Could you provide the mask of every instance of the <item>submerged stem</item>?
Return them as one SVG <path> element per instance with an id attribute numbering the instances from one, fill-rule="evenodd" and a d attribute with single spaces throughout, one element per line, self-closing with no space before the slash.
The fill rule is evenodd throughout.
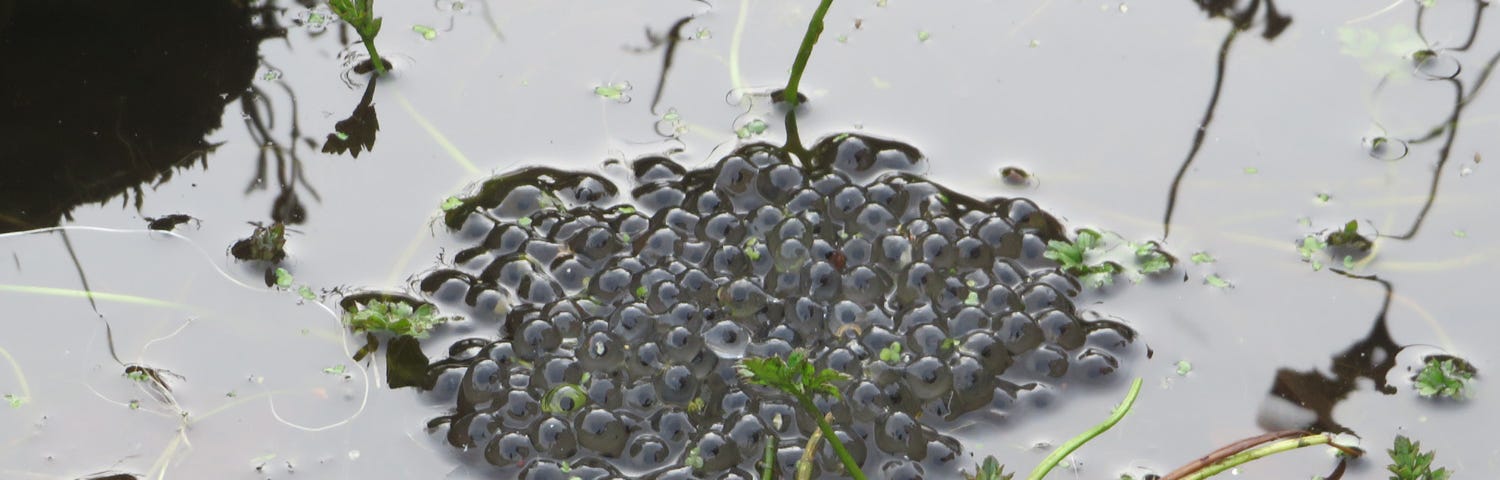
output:
<path id="1" fill-rule="evenodd" d="M 1291 439 L 1287 439 L 1235 454 L 1182 477 L 1185 480 L 1201 480 L 1211 477 L 1236 466 L 1273 454 L 1310 446 L 1330 443 L 1332 439 L 1331 435 L 1320 433 Z"/>
<path id="2" fill-rule="evenodd" d="M 376 71 L 378 76 L 384 76 L 387 72 L 386 68 L 373 43 L 374 39 L 373 37 L 363 38 L 363 42 L 367 51 L 371 58 L 372 63 Z"/>
<path id="3" fill-rule="evenodd" d="M 1139 393 L 1143 383 L 1142 378 L 1136 378 L 1133 382 L 1127 396 L 1106 420 L 1069 440 L 1055 450 L 1038 465 L 1028 477 L 1028 480 L 1039 480 L 1046 476 L 1061 460 L 1090 440 L 1106 431 L 1116 424 L 1127 414 Z"/>
<path id="4" fill-rule="evenodd" d="M 830 423 L 823 417 L 817 415 L 820 411 L 812 401 L 810 397 L 798 395 L 797 399 L 804 410 L 815 418 L 821 432 L 842 462 L 847 473 L 856 480 L 867 480 L 860 468 L 841 441 L 836 435 Z"/>
<path id="5" fill-rule="evenodd" d="M 802 75 L 810 58 L 813 47 L 824 29 L 824 18 L 831 5 L 832 0 L 822 0 L 812 17 L 794 62 L 790 78 L 787 86 L 783 93 L 783 99 L 794 109 L 798 104 L 798 89 Z"/>

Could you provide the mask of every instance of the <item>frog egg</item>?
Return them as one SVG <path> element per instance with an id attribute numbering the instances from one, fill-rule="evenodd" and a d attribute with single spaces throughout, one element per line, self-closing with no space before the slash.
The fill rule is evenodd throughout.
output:
<path id="1" fill-rule="evenodd" d="M 947 364 L 934 356 L 924 356 L 906 365 L 905 370 L 904 381 L 918 398 L 924 401 L 933 400 L 949 393 L 952 387 L 952 374 Z"/>
<path id="2" fill-rule="evenodd" d="M 1072 350 L 1082 347 L 1086 341 L 1087 333 L 1085 325 L 1075 317 L 1066 313 L 1056 310 L 1045 310 L 1035 315 L 1035 322 L 1042 331 L 1046 342 L 1066 350 Z"/>
<path id="3" fill-rule="evenodd" d="M 1087 380 L 1095 380 L 1109 376 L 1119 368 L 1119 361 L 1108 352 L 1092 348 L 1088 348 L 1074 360 L 1073 372 L 1080 375 Z"/>
<path id="4" fill-rule="evenodd" d="M 857 226 L 856 232 L 864 236 L 870 237 L 891 231 L 898 223 L 898 218 L 884 207 L 877 203 L 867 202 L 857 209 L 853 217 L 853 222 Z"/>
<path id="5" fill-rule="evenodd" d="M 613 334 L 604 332 L 595 332 L 588 335 L 584 341 L 579 343 L 575 355 L 584 369 L 588 371 L 612 371 L 619 368 L 624 359 L 625 343 Z"/>
<path id="6" fill-rule="evenodd" d="M 591 378 L 589 383 L 586 387 L 588 400 L 592 405 L 612 410 L 618 409 L 624 404 L 624 392 L 619 382 L 612 378 L 601 376 Z"/>
<path id="7" fill-rule="evenodd" d="M 843 280 L 839 271 L 828 262 L 822 261 L 810 263 L 807 268 L 808 296 L 812 299 L 819 302 L 830 302 L 838 300 Z"/>
<path id="8" fill-rule="evenodd" d="M 555 417 L 541 417 L 528 429 L 528 433 L 531 437 L 531 447 L 548 458 L 559 459 L 571 458 L 577 451 L 577 437 L 573 433 L 573 427 L 563 420 Z"/>
<path id="9" fill-rule="evenodd" d="M 971 332 L 978 331 L 982 329 L 988 329 L 991 320 L 990 315 L 977 307 L 970 306 L 961 308 L 952 316 L 947 321 L 948 330 L 949 334 L 955 337 L 963 336 Z"/>
<path id="10" fill-rule="evenodd" d="M 888 276 L 872 268 L 863 265 L 850 268 L 843 276 L 843 283 L 842 288 L 846 299 L 866 308 L 878 306 L 882 304 L 891 287 L 891 281 Z"/>
<path id="11" fill-rule="evenodd" d="M 573 428 L 577 435 L 579 445 L 594 451 L 605 457 L 619 457 L 623 451 L 627 440 L 627 428 L 619 416 L 607 410 L 596 408 L 592 408 L 578 414 L 574 417 Z"/>
<path id="12" fill-rule="evenodd" d="M 485 460 L 494 465 L 516 465 L 523 464 L 526 460 L 534 455 L 530 440 L 525 436 L 519 433 L 511 432 L 494 439 L 486 446 L 484 454 Z"/>
<path id="13" fill-rule="evenodd" d="M 692 371 L 682 364 L 669 367 L 654 378 L 653 383 L 656 394 L 663 402 L 680 406 L 687 406 L 696 395 L 701 380 L 693 375 Z"/>
<path id="14" fill-rule="evenodd" d="M 558 348 L 561 342 L 561 336 L 552 322 L 538 319 L 527 322 L 521 329 L 520 333 L 513 345 L 522 351 L 522 355 L 531 356 L 533 352 L 548 352 Z"/>
<path id="15" fill-rule="evenodd" d="M 1012 354 L 1020 354 L 1035 348 L 1043 343 L 1044 337 L 1043 333 L 1030 316 L 1023 312 L 1011 312 L 999 318 L 994 326 L 994 333 L 997 339 L 1001 341 Z"/>
<path id="16" fill-rule="evenodd" d="M 499 418 L 504 426 L 508 428 L 516 429 L 529 424 L 542 412 L 537 398 L 525 390 L 511 390 L 506 394 L 504 402 L 498 411 Z"/>
<path id="17" fill-rule="evenodd" d="M 756 188 L 759 195 L 773 204 L 783 204 L 805 184 L 805 179 L 801 170 L 789 164 L 776 164 L 765 167 L 759 171 L 756 177 Z"/>
<path id="18" fill-rule="evenodd" d="M 458 396 L 459 401 L 464 404 L 478 404 L 487 402 L 499 396 L 504 391 L 503 372 L 497 362 L 489 359 L 482 359 L 471 366 L 466 370 L 461 381 Z"/>
<path id="19" fill-rule="evenodd" d="M 731 213 L 720 213 L 712 216 L 699 223 L 697 234 L 698 238 L 714 243 L 723 244 L 740 244 L 749 231 L 741 218 Z"/>
<path id="20" fill-rule="evenodd" d="M 486 444 L 493 435 L 498 425 L 494 423 L 493 417 L 487 413 L 471 413 L 458 415 L 448 427 L 446 438 L 450 445 L 461 448 L 472 448 Z"/>
<path id="21" fill-rule="evenodd" d="M 626 452 L 629 465 L 639 468 L 650 468 L 662 465 L 669 459 L 671 453 L 670 448 L 665 441 L 655 434 L 643 433 L 637 435 L 630 440 Z"/>
<path id="22" fill-rule="evenodd" d="M 909 460 L 890 460 L 881 465 L 880 472 L 883 478 L 887 480 L 923 480 L 924 471 L 921 465 Z"/>
<path id="23" fill-rule="evenodd" d="M 1053 345 L 1043 345 L 1017 357 L 1017 363 L 1024 366 L 1030 373 L 1052 378 L 1061 378 L 1066 374 L 1069 366 L 1068 358 L 1065 351 Z"/>
<path id="24" fill-rule="evenodd" d="M 618 308 L 610 317 L 611 332 L 618 338 L 628 344 L 638 344 L 655 332 L 655 317 L 645 305 L 640 303 L 633 303 Z"/>
<path id="25" fill-rule="evenodd" d="M 739 446 L 733 441 L 718 433 L 708 431 L 694 443 L 703 462 L 702 469 L 706 471 L 718 471 L 727 469 L 740 463 L 743 459 Z"/>
<path id="26" fill-rule="evenodd" d="M 680 445 L 686 442 L 697 433 L 697 428 L 687 413 L 681 410 L 665 409 L 652 416 L 651 427 L 664 441 L 674 445 Z"/>
<path id="27" fill-rule="evenodd" d="M 728 320 L 722 320 L 703 332 L 705 345 L 713 351 L 717 356 L 729 359 L 737 359 L 743 356 L 749 342 L 749 332 L 735 322 Z"/>

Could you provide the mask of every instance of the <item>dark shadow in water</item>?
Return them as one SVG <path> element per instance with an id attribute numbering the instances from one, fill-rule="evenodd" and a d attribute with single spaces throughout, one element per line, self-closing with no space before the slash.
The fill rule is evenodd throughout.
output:
<path id="1" fill-rule="evenodd" d="M 1263 405 L 1259 420 L 1262 427 L 1271 430 L 1293 427 L 1325 432 L 1346 433 L 1352 431 L 1333 419 L 1333 411 L 1336 405 L 1348 397 L 1358 386 L 1357 381 L 1362 378 L 1375 382 L 1375 390 L 1390 396 L 1397 390 L 1386 381 L 1387 374 L 1395 366 L 1397 354 L 1403 348 L 1393 340 L 1387 327 L 1387 316 L 1394 293 L 1390 282 L 1373 275 L 1361 276 L 1334 269 L 1330 270 L 1350 278 L 1375 282 L 1381 285 L 1384 291 L 1383 303 L 1376 316 L 1371 330 L 1362 338 L 1332 357 L 1331 377 L 1313 369 L 1298 371 L 1286 367 L 1277 371 L 1269 396 Z M 1273 404 L 1287 402 L 1299 412 L 1290 416 Z M 1316 417 L 1299 422 L 1299 415 L 1308 415 Z M 1299 423 L 1299 425 L 1284 425 L 1285 421 Z"/>
<path id="2" fill-rule="evenodd" d="M 1381 236 L 1401 240 L 1413 239 L 1421 227 L 1435 202 L 1444 168 L 1450 159 L 1457 134 L 1460 120 L 1465 108 L 1476 98 L 1489 79 L 1496 65 L 1500 60 L 1500 52 L 1496 52 L 1485 64 L 1473 87 L 1466 94 L 1464 83 L 1458 76 L 1459 71 L 1455 71 L 1451 77 L 1435 78 L 1431 80 L 1449 83 L 1453 87 L 1454 97 L 1453 108 L 1445 121 L 1422 137 L 1406 141 L 1410 146 L 1429 142 L 1441 138 L 1442 142 L 1427 193 L 1423 205 L 1409 227 L 1402 234 Z M 1488 2 L 1480 0 L 1475 0 L 1474 18 L 1468 38 L 1463 45 L 1446 51 L 1453 52 L 1467 51 L 1472 45 Z M 1427 41 L 1423 26 L 1423 19 L 1428 8 L 1418 1 L 1418 10 L 1415 20 L 1417 35 Z M 1427 51 L 1432 56 L 1437 56 L 1436 52 Z"/>
<path id="3" fill-rule="evenodd" d="M 378 117 L 373 102 L 373 96 L 379 78 L 372 76 L 364 91 L 362 98 L 349 117 L 336 123 L 334 133 L 328 134 L 321 151 L 325 153 L 336 154 L 348 153 L 356 159 L 362 151 L 372 151 L 376 140 L 376 133 L 379 129 Z"/>
<path id="4" fill-rule="evenodd" d="M 252 95 L 241 98 L 240 105 L 251 140 L 257 145 L 261 145 L 256 160 L 256 173 L 247 186 L 245 193 L 266 189 L 269 184 L 268 160 L 273 156 L 276 161 L 276 182 L 279 192 L 273 203 L 270 215 L 273 223 L 300 224 L 306 221 L 306 211 L 295 189 L 299 185 L 316 200 L 321 200 L 319 195 L 302 174 L 302 162 L 298 153 L 299 140 L 311 148 L 317 146 L 312 138 L 303 136 L 300 129 L 298 101 L 296 95 L 286 83 L 278 82 L 290 104 L 290 125 L 286 143 L 278 140 L 274 131 L 275 115 L 268 102 L 266 92 L 258 87 L 251 86 Z"/>
<path id="5" fill-rule="evenodd" d="M 650 46 L 632 49 L 638 53 L 643 53 L 661 47 L 664 43 L 665 49 L 659 79 L 653 95 L 650 110 L 655 114 L 665 87 L 668 74 L 672 66 L 677 47 L 682 38 L 681 31 L 696 15 L 679 18 L 664 36 L 657 36 L 647 27 L 646 36 Z"/>
<path id="6" fill-rule="evenodd" d="M 9 232 L 57 225 L 77 205 L 102 202 L 134 191 L 136 208 L 142 206 L 142 185 L 164 182 L 178 169 L 205 159 L 214 148 L 203 136 L 219 127 L 224 107 L 248 89 L 257 67 L 258 42 L 285 32 L 267 21 L 267 7 L 248 7 L 239 2 L 205 2 L 190 0 L 167 0 L 152 2 L 96 2 L 60 0 L 40 2 L 4 2 L 0 10 L 0 56 L 6 63 L 0 70 L 0 129 L 7 139 L 0 143 L 0 158 L 6 159 L 0 178 L 0 231 Z"/>
<path id="7" fill-rule="evenodd" d="M 1174 211 L 1181 182 L 1201 149 L 1218 104 L 1224 83 L 1228 56 L 1231 47 L 1240 32 L 1252 29 L 1255 18 L 1260 12 L 1262 0 L 1250 0 L 1248 5 L 1237 9 L 1234 0 L 1195 0 L 1196 4 L 1211 18 L 1223 18 L 1231 21 L 1231 28 L 1226 34 L 1218 51 L 1214 84 L 1208 104 L 1195 132 L 1186 157 L 1181 164 L 1171 184 L 1163 220 L 1164 240 L 1169 236 L 1172 216 Z M 1289 26 L 1292 20 L 1290 16 L 1283 15 L 1276 10 L 1273 0 L 1265 0 L 1265 22 L 1261 36 L 1268 40 L 1273 40 Z"/>

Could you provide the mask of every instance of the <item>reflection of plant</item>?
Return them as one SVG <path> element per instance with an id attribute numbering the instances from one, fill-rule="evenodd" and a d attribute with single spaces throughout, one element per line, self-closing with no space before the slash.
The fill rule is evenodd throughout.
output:
<path id="1" fill-rule="evenodd" d="M 373 0 L 329 0 L 329 5 L 338 16 L 353 27 L 362 40 L 378 75 L 386 74 L 386 68 L 374 45 L 374 39 L 381 27 L 382 19 L 373 16 Z"/>
<path id="2" fill-rule="evenodd" d="M 1446 396 L 1453 399 L 1463 399 L 1468 382 L 1472 380 L 1473 373 L 1462 364 L 1451 358 L 1443 358 L 1433 357 L 1426 360 L 1425 366 L 1417 375 L 1414 381 L 1418 394 L 1425 397 L 1441 397 Z"/>
<path id="3" fill-rule="evenodd" d="M 753 384 L 774 388 L 793 397 L 804 412 L 816 420 L 820 430 L 842 462 L 848 474 L 858 480 L 866 479 L 855 461 L 813 401 L 814 395 L 823 394 L 843 399 L 834 383 L 848 378 L 844 373 L 829 369 L 818 369 L 808 360 L 806 352 L 800 349 L 790 353 L 786 360 L 776 357 L 742 359 L 739 370 L 743 378 Z"/>
<path id="4" fill-rule="evenodd" d="M 1413 442 L 1405 436 L 1398 435 L 1395 439 L 1394 448 L 1387 451 L 1393 461 L 1387 468 L 1393 475 L 1390 480 L 1447 480 L 1452 473 L 1441 467 L 1435 471 L 1431 469 L 1433 460 L 1436 452 L 1421 453 L 1420 442 Z"/>
<path id="5" fill-rule="evenodd" d="M 354 310 L 345 312 L 344 321 L 356 332 L 388 333 L 398 336 L 410 336 L 424 339 L 432 328 L 451 319 L 447 317 L 437 317 L 434 305 L 424 304 L 415 308 L 406 302 L 396 301 L 372 300 L 365 304 L 359 304 Z"/>

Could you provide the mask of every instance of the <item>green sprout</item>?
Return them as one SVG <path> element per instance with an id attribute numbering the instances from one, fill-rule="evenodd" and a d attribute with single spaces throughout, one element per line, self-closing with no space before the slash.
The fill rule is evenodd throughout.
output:
<path id="1" fill-rule="evenodd" d="M 344 312 L 344 321 L 356 332 L 388 333 L 398 336 L 410 336 L 424 339 L 432 328 L 451 319 L 447 317 L 437 317 L 435 307 L 430 304 L 423 304 L 417 307 L 398 300 L 387 301 L 383 300 L 372 300 L 366 304 L 360 304 L 356 310 Z"/>
<path id="2" fill-rule="evenodd" d="M 364 44 L 378 75 L 386 75 L 386 68 L 375 47 L 374 40 L 381 27 L 382 19 L 373 16 L 373 0 L 329 0 L 329 5 L 336 15 L 352 26 Z"/>
<path id="3" fill-rule="evenodd" d="M 859 466 L 835 433 L 828 420 L 823 417 L 813 401 L 814 395 L 823 394 L 842 399 L 835 382 L 847 380 L 848 376 L 835 370 L 817 369 L 807 357 L 806 351 L 800 349 L 792 351 L 785 360 L 779 357 L 755 358 L 742 359 L 738 369 L 741 377 L 752 384 L 773 388 L 794 397 L 805 413 L 816 419 L 820 430 L 842 462 L 847 473 L 857 480 L 866 480 Z"/>
<path id="4" fill-rule="evenodd" d="M 814 46 L 824 29 L 824 18 L 831 6 L 832 0 L 821 0 L 811 19 L 795 59 L 787 86 L 782 93 L 782 100 L 794 108 L 800 103 L 798 90 L 802 76 L 805 70 Z"/>
<path id="5" fill-rule="evenodd" d="M 1447 480 L 1452 473 L 1445 468 L 1431 469 L 1436 452 L 1434 451 L 1423 453 L 1420 448 L 1420 442 L 1414 442 L 1402 435 L 1398 435 L 1395 439 L 1393 448 L 1387 451 L 1393 462 L 1386 467 L 1393 475 L 1390 480 Z"/>
<path id="6" fill-rule="evenodd" d="M 1370 251 L 1373 246 L 1373 242 L 1358 233 L 1358 222 L 1355 220 L 1349 220 L 1341 230 L 1334 231 L 1327 236 L 1326 242 L 1329 247 L 1336 247 L 1344 249 L 1347 251 L 1366 252 Z"/>
<path id="7" fill-rule="evenodd" d="M 1004 473 L 1004 468 L 994 456 L 987 456 L 980 465 L 977 466 L 975 474 L 969 474 L 965 471 L 960 472 L 961 477 L 965 480 L 1012 480 L 1014 473 Z"/>
<path id="8" fill-rule="evenodd" d="M 1473 372 L 1459 359 L 1431 357 L 1427 359 L 1425 366 L 1417 375 L 1414 381 L 1418 394 L 1424 397 L 1441 397 L 1446 396 L 1453 399 L 1460 399 L 1464 398 L 1467 385 L 1473 378 Z"/>

